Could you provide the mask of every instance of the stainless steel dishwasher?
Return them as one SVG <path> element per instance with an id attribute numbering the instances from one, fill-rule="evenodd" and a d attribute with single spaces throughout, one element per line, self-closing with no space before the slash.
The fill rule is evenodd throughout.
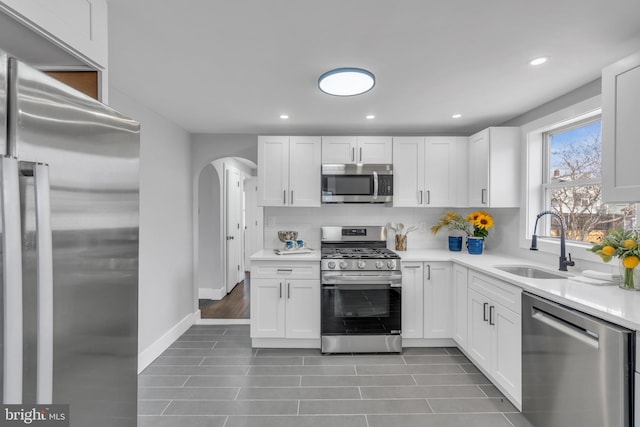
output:
<path id="1" fill-rule="evenodd" d="M 630 427 L 633 413 L 633 387 L 635 338 L 632 331 L 561 305 L 524 292 L 522 302 L 523 331 L 522 344 L 523 414 L 535 427 Z"/>

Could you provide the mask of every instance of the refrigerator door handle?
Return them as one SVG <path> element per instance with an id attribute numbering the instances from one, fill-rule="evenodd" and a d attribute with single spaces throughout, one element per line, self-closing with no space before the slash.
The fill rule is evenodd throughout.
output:
<path id="1" fill-rule="evenodd" d="M 53 258 L 49 174 L 49 165 L 37 162 L 34 166 L 34 182 L 36 226 L 37 274 L 37 298 L 38 308 L 37 331 L 37 365 L 36 396 L 37 404 L 52 404 L 53 396 Z"/>
<path id="2" fill-rule="evenodd" d="M 18 162 L 16 158 L 2 156 L 0 160 L 1 173 L 1 192 L 0 202 L 2 213 L 2 231 L 4 235 L 2 246 L 4 306 L 3 310 L 4 316 L 3 320 L 5 344 L 3 348 L 3 404 L 22 404 L 23 384 L 22 380 L 23 368 L 23 302 L 22 279 L 22 244 Z"/>

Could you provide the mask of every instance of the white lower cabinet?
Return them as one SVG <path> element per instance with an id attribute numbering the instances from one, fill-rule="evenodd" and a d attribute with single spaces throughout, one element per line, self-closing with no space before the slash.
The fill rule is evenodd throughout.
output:
<path id="1" fill-rule="evenodd" d="M 277 262 L 264 261 L 257 265 L 252 262 L 251 294 L 251 306 L 250 310 L 251 324 L 251 338 L 320 339 L 320 296 L 319 263 L 293 263 L 287 266 Z"/>
<path id="2" fill-rule="evenodd" d="M 453 338 L 457 345 L 463 350 L 467 350 L 468 306 L 468 268 L 454 263 L 452 271 L 453 276 L 452 280 L 453 290 Z"/>
<path id="3" fill-rule="evenodd" d="M 404 339 L 418 339 L 451 338 L 452 313 L 451 306 L 452 297 L 451 276 L 451 262 L 403 262 L 402 267 L 402 335 Z"/>
<path id="4" fill-rule="evenodd" d="M 521 316 L 521 289 L 517 287 L 473 270 L 469 270 L 467 347 L 466 352 L 472 360 L 520 410 L 522 395 L 521 358 L 522 347 Z"/>

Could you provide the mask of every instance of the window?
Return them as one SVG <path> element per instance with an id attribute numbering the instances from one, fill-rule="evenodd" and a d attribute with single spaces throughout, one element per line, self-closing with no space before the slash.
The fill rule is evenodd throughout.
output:
<path id="1" fill-rule="evenodd" d="M 602 146 L 600 117 L 596 116 L 542 133 L 543 162 L 542 205 L 545 210 L 551 210 L 561 215 L 565 223 L 567 240 L 592 243 L 600 242 L 607 233 L 618 226 L 636 227 L 636 204 L 606 204 L 601 201 L 601 158 Z M 557 238 L 560 234 L 560 227 L 558 221 L 551 221 L 547 227 L 547 235 Z"/>

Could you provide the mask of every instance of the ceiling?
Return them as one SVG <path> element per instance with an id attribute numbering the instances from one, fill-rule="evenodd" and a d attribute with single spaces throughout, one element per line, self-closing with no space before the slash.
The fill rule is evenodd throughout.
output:
<path id="1" fill-rule="evenodd" d="M 603 67 L 640 48 L 640 2 L 635 0 L 444 0 L 325 0 L 321 2 L 302 0 L 108 0 L 110 13 L 110 84 L 191 132 L 196 133 L 303 134 L 469 134 L 491 125 L 498 125 L 598 78 Z M 336 97 L 323 94 L 317 87 L 317 79 L 322 73 L 337 67 L 362 67 L 376 74 L 376 86 L 369 93 L 353 97 Z M 527 61 L 538 56 L 550 56 L 547 64 L 533 68 Z M 289 114 L 289 120 L 279 119 L 280 114 Z M 371 121 L 364 117 L 370 114 L 377 116 Z M 453 120 L 454 113 L 463 115 Z"/>

